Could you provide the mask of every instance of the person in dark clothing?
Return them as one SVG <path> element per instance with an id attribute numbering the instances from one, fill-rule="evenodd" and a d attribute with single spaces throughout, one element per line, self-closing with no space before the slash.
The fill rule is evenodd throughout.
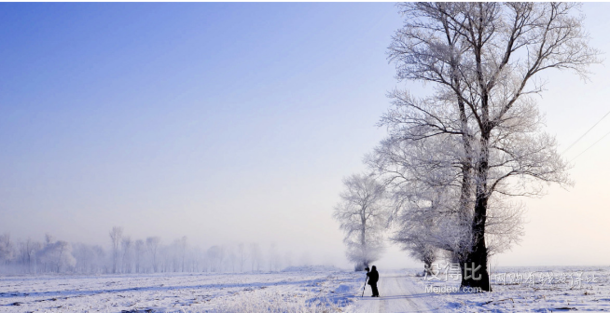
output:
<path id="1" fill-rule="evenodd" d="M 376 269 L 376 266 L 372 266 L 372 268 L 370 272 L 369 272 L 367 267 L 366 269 L 367 271 L 368 283 L 371 287 L 372 291 L 372 297 L 379 297 L 379 293 L 377 287 L 377 283 L 379 279 L 379 274 Z"/>

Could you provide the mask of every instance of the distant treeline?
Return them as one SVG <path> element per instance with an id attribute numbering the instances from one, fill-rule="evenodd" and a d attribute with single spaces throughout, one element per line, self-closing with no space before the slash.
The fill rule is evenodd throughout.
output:
<path id="1" fill-rule="evenodd" d="M 232 272 L 277 271 L 292 265 L 292 252 L 281 252 L 274 243 L 263 248 L 257 243 L 226 245 L 214 245 L 207 249 L 189 246 L 187 236 L 179 238 L 168 244 L 163 244 L 162 239 L 156 236 L 133 240 L 128 236 L 124 235 L 122 227 L 114 227 L 110 232 L 110 247 L 80 243 L 73 243 L 57 239 L 47 233 L 43 242 L 28 239 L 14 241 L 8 233 L 0 235 L 0 275 L 23 274 L 67 273 L 80 274 L 154 273 L 171 272 Z M 298 263 L 308 265 L 307 256 Z"/>

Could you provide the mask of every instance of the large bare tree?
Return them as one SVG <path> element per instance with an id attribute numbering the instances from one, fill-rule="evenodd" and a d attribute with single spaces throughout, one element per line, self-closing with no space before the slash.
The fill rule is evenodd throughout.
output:
<path id="1" fill-rule="evenodd" d="M 538 75 L 548 69 L 569 69 L 586 78 L 586 66 L 597 61 L 598 51 L 589 47 L 587 35 L 582 26 L 583 16 L 578 14 L 578 5 L 569 3 L 480 3 L 407 3 L 398 5 L 405 19 L 403 27 L 397 31 L 389 48 L 389 58 L 395 62 L 399 79 L 429 82 L 434 85 L 434 95 L 424 99 L 415 99 L 406 93 L 398 91 L 393 94 L 394 99 L 402 104 L 403 115 L 387 116 L 400 123 L 401 139 L 415 141 L 437 136 L 456 136 L 461 142 L 458 161 L 461 165 L 461 187 L 457 208 L 465 213 L 472 207 L 471 232 L 467 253 L 460 261 L 462 269 L 462 286 L 475 287 L 490 291 L 487 261 L 489 252 L 486 241 L 489 202 L 495 194 L 510 196 L 524 196 L 540 194 L 541 182 L 569 183 L 565 164 L 557 152 L 555 140 L 540 129 L 540 119 L 533 97 L 544 89 Z"/>

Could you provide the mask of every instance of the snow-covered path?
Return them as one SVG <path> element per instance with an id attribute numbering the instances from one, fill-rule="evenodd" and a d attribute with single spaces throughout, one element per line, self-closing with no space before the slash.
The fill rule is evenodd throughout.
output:
<path id="1" fill-rule="evenodd" d="M 380 280 L 378 284 L 380 297 L 376 298 L 371 297 L 371 289 L 368 285 L 363 298 L 357 297 L 349 312 L 356 313 L 363 313 L 367 312 L 374 313 L 423 312 L 436 312 L 442 304 L 436 299 L 438 295 L 431 293 L 426 293 L 422 285 L 416 283 L 413 276 L 405 273 L 393 272 L 386 273 L 380 272 Z"/>

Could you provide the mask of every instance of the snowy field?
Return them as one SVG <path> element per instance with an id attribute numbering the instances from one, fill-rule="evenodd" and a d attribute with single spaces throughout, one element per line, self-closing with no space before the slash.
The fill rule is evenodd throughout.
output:
<path id="1" fill-rule="evenodd" d="M 453 292 L 448 294 L 440 293 L 438 297 L 443 303 L 443 309 L 452 312 L 550 312 L 573 311 L 610 312 L 610 267 L 517 267 L 515 268 L 501 268 L 496 272 L 491 273 L 492 286 L 493 292 L 489 293 L 466 294 Z M 419 280 L 418 284 L 424 287 L 440 287 L 443 293 L 442 287 L 458 287 L 459 282 L 452 281 L 450 272 L 430 280 Z"/>
<path id="2" fill-rule="evenodd" d="M 366 289 L 365 296 L 361 299 L 362 273 L 329 269 L 247 274 L 183 274 L 179 273 L 140 275 L 66 276 L 42 276 L 38 277 L 18 276 L 0 278 L 0 312 L 288 312 L 412 312 L 416 311 L 453 312 L 501 312 L 610 311 L 610 267 L 588 267 L 570 268 L 550 267 L 546 268 L 501 268 L 492 274 L 494 292 L 473 294 L 451 291 L 460 281 L 453 281 L 451 273 L 444 273 L 430 279 L 416 276 L 416 270 L 382 272 L 379 284 L 381 298 L 370 298 L 370 289 Z"/>
<path id="3" fill-rule="evenodd" d="M 251 312 L 256 312 L 270 308 L 275 309 L 279 312 L 332 312 L 350 303 L 357 288 L 354 279 L 362 276 L 351 272 L 327 270 L 321 271 L 299 271 L 246 274 L 217 274 L 203 273 L 199 274 L 185 273 L 138 275 L 67 276 L 15 277 L 4 277 L 0 279 L 0 312 Z M 302 310 L 310 306 L 311 310 Z"/>

